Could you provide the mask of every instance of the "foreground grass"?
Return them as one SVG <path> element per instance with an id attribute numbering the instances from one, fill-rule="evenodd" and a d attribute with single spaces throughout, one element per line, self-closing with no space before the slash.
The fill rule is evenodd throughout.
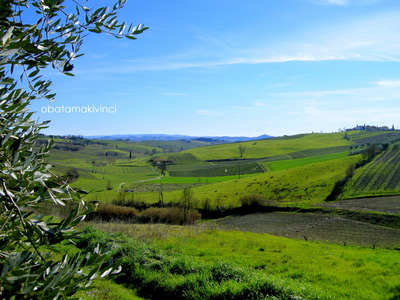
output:
<path id="1" fill-rule="evenodd" d="M 112 246 L 117 263 L 121 265 L 124 273 L 117 278 L 118 282 L 138 289 L 139 295 L 154 299 L 263 299 L 271 297 L 281 299 L 329 299 L 324 292 L 316 290 L 306 284 L 290 278 L 284 278 L 249 267 L 236 264 L 234 262 L 221 260 L 210 262 L 169 249 L 164 250 L 160 246 L 127 238 L 120 234 L 107 234 L 89 229 L 87 234 L 79 242 L 79 246 L 90 250 L 98 244 Z"/>
<path id="2" fill-rule="evenodd" d="M 146 262 L 153 265 L 154 272 L 148 269 L 140 271 L 139 263 L 135 272 L 141 272 L 153 280 L 153 284 L 166 284 L 169 288 L 185 286 L 189 285 L 193 289 L 197 289 L 205 283 L 194 275 L 208 266 L 218 266 L 226 271 L 228 277 L 235 273 L 238 277 L 235 284 L 229 280 L 214 289 L 220 288 L 242 290 L 246 286 L 256 290 L 258 285 L 253 281 L 253 275 L 269 282 L 283 294 L 277 294 L 278 298 L 291 298 L 287 295 L 301 295 L 306 299 L 398 299 L 400 295 L 400 275 L 398 271 L 400 264 L 400 252 L 395 250 L 375 249 L 308 242 L 261 234 L 233 231 L 223 231 L 193 227 L 157 225 L 97 224 L 102 230 L 121 231 L 136 239 L 146 239 L 153 252 L 152 260 Z M 158 272 L 172 262 L 182 277 L 175 277 L 176 274 L 165 273 L 161 276 Z M 237 297 L 228 299 L 249 299 Z M 189 296 L 183 299 L 196 299 Z M 261 299 L 256 295 L 253 299 Z"/>
<path id="3" fill-rule="evenodd" d="M 139 296 L 138 296 L 135 290 L 127 288 L 122 285 L 116 283 L 111 279 L 104 279 L 102 280 L 96 280 L 93 285 L 91 290 L 87 291 L 79 292 L 75 295 L 83 300 L 90 300 L 94 299 L 99 300 L 141 300 L 145 299 Z"/>

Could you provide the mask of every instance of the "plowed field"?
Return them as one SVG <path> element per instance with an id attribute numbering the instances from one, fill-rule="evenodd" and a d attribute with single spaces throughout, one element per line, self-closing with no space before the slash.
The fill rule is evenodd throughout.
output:
<path id="1" fill-rule="evenodd" d="M 371 247 L 400 247 L 400 230 L 396 229 L 378 226 L 367 223 L 346 219 L 339 216 L 320 214 L 288 213 L 259 213 L 241 216 L 233 216 L 216 221 L 219 227 L 225 229 L 247 231 L 260 233 L 264 233 L 291 238 L 342 244 L 343 245 L 357 245 Z"/>

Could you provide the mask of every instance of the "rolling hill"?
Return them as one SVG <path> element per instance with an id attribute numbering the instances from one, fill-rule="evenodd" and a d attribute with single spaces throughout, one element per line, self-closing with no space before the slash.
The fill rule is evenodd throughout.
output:
<path id="1" fill-rule="evenodd" d="M 237 206 L 241 197 L 250 194 L 260 194 L 266 199 L 275 200 L 282 205 L 309 204 L 324 201 L 334 187 L 336 182 L 346 176 L 347 168 L 359 164 L 368 145 L 375 144 L 393 145 L 400 137 L 400 132 L 368 132 L 352 131 L 343 133 L 319 134 L 305 134 L 236 143 L 213 145 L 198 141 L 145 141 L 141 143 L 129 141 L 74 139 L 58 139 L 49 159 L 59 173 L 64 175 L 75 168 L 81 177 L 71 184 L 75 187 L 93 191 L 86 197 L 108 202 L 117 198 L 117 192 L 122 185 L 124 190 L 135 191 L 135 198 L 150 203 L 158 202 L 161 184 L 163 189 L 163 196 L 166 201 L 178 201 L 182 188 L 191 187 L 199 202 L 210 201 L 216 205 Z M 400 193 L 397 175 L 397 163 L 400 151 L 389 145 L 387 150 L 370 163 L 357 169 L 352 178 L 348 181 L 342 197 L 349 198 Z M 162 177 L 156 167 L 156 161 L 167 161 L 166 177 Z M 239 145 L 245 146 L 240 158 Z M 129 191 L 126 197 L 133 197 Z M 385 177 L 385 186 L 381 181 Z"/>

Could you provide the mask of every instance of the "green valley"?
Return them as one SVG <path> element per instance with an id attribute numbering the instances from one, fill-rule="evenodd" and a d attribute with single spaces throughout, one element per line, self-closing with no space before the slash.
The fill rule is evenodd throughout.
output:
<path id="1" fill-rule="evenodd" d="M 190 145 L 191 141 L 145 142 L 93 140 L 81 138 L 58 138 L 48 160 L 55 166 L 54 170 L 75 189 L 85 191 L 85 198 L 98 206 L 89 218 L 89 243 L 120 240 L 114 244 L 115 249 L 136 249 L 138 255 L 122 256 L 119 260 L 127 273 L 116 282 L 129 289 L 132 284 L 139 296 L 154 298 L 165 295 L 175 299 L 203 299 L 261 299 L 272 296 L 282 299 L 393 299 L 399 298 L 400 276 L 396 272 L 400 242 L 400 198 L 381 198 L 383 196 L 400 194 L 398 174 L 400 132 L 371 132 L 351 131 L 328 134 L 307 134 L 216 145 L 196 144 L 182 150 L 183 145 Z M 122 288 L 112 282 L 116 294 Z M 103 294 L 101 284 L 97 291 Z M 40 144 L 45 142 L 46 137 L 42 137 Z M 124 234 L 115 239 L 114 234 Z M 376 287 L 372 292 L 370 286 Z"/>

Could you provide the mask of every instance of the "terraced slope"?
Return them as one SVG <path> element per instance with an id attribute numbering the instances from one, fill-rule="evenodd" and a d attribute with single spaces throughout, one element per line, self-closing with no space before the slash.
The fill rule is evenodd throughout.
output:
<path id="1" fill-rule="evenodd" d="M 156 172 L 154 168 L 150 166 L 139 166 L 119 165 L 108 165 L 104 166 L 92 167 L 92 173 L 107 174 L 143 174 L 152 173 Z"/>
<path id="2" fill-rule="evenodd" d="M 362 168 L 356 171 L 354 177 L 350 180 L 346 186 L 344 196 L 346 198 L 351 198 L 375 195 L 387 195 L 400 194 L 400 148 L 396 147 L 384 152 L 374 160 Z"/>
<path id="3" fill-rule="evenodd" d="M 265 172 L 265 168 L 256 162 L 240 162 L 235 161 L 231 162 L 227 162 L 213 163 L 208 162 L 202 163 L 188 164 L 174 165 L 168 166 L 170 176 L 187 177 L 207 177 L 226 176 L 250 174 L 261 173 Z"/>

